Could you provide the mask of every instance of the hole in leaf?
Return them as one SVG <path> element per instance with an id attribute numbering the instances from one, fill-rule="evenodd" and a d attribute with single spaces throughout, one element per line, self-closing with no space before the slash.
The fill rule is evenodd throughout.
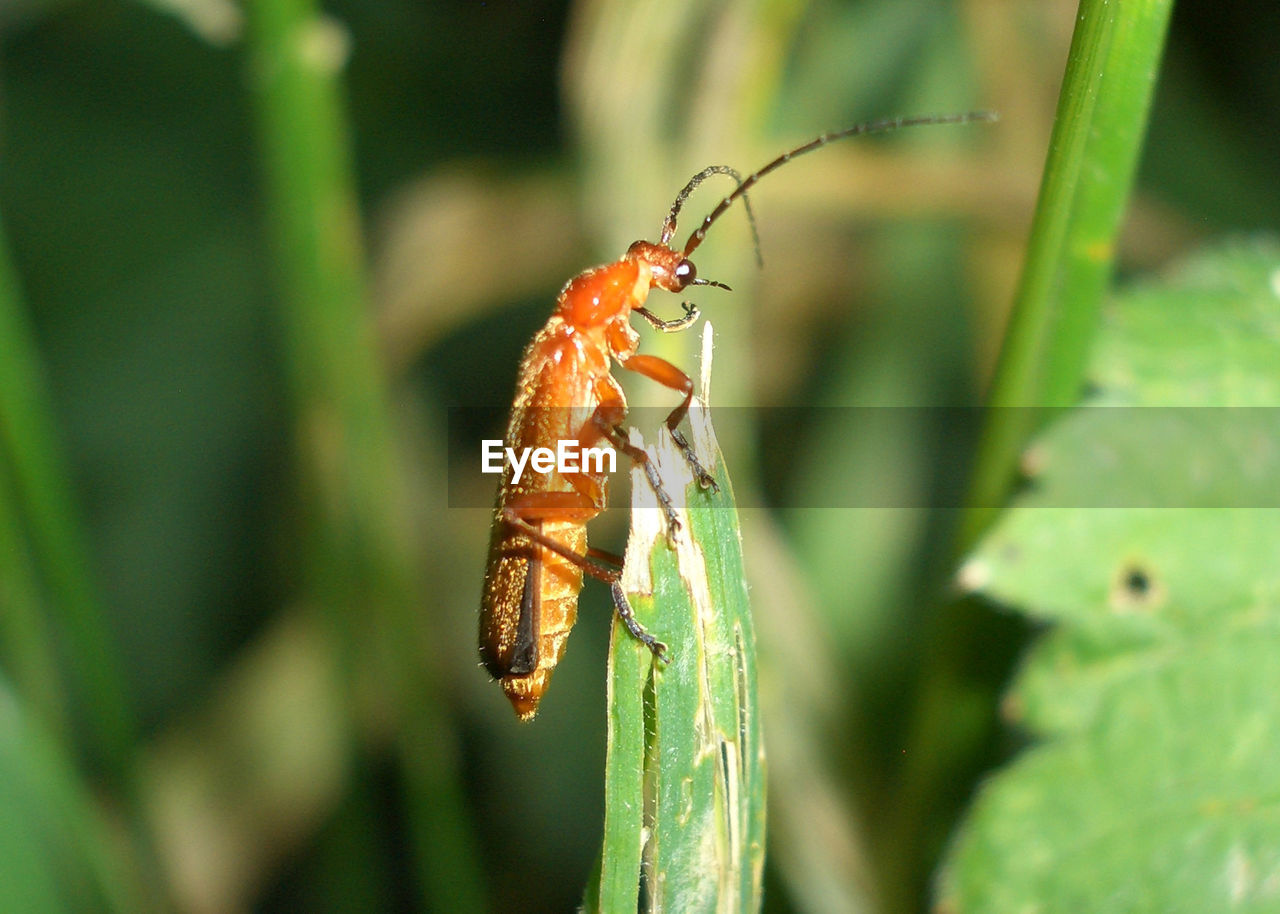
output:
<path id="1" fill-rule="evenodd" d="M 1150 610 L 1164 602 L 1164 587 L 1152 568 L 1141 562 L 1129 562 L 1121 567 L 1111 587 L 1110 600 L 1112 608 L 1118 611 L 1127 611 Z"/>
<path id="2" fill-rule="evenodd" d="M 1139 568 L 1133 568 L 1128 571 L 1124 581 L 1124 587 L 1134 600 L 1145 599 L 1151 588 L 1151 582 L 1145 571 Z"/>

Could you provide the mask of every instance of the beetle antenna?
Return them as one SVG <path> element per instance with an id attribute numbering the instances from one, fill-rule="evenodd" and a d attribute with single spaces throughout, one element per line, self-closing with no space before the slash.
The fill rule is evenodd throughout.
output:
<path id="1" fill-rule="evenodd" d="M 740 186 L 736 195 L 742 197 L 751 233 L 758 266 L 763 266 L 758 232 L 754 215 L 749 199 L 742 190 L 743 179 L 735 169 L 724 165 L 711 165 L 692 177 L 682 190 L 678 194 L 662 227 L 659 243 L 666 245 L 675 233 L 677 226 L 677 219 L 683 205 L 691 193 L 707 178 L 716 174 L 730 175 Z"/>
<path id="2" fill-rule="evenodd" d="M 999 117 L 994 111 L 977 111 L 948 115 L 932 115 L 894 118 L 861 123 L 839 131 L 823 134 L 780 155 L 743 180 L 739 178 L 739 186 L 713 209 L 689 238 L 682 252 L 686 258 L 702 243 L 710 226 L 739 198 L 745 199 L 746 192 L 763 177 L 798 156 L 815 150 L 835 141 L 854 136 L 885 133 L 908 127 L 945 124 L 958 124 L 996 121 Z M 688 191 L 710 173 L 732 173 L 736 179 L 738 175 L 730 170 L 723 172 L 714 171 L 724 166 L 714 166 L 695 178 L 686 189 Z M 674 232 L 674 218 L 686 193 L 682 192 L 664 228 L 665 233 L 668 223 Z"/>

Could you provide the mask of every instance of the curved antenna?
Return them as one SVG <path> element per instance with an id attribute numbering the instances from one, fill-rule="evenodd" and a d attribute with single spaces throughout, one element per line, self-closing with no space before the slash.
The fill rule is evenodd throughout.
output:
<path id="1" fill-rule="evenodd" d="M 677 219 L 683 205 L 691 193 L 707 178 L 716 174 L 724 174 L 732 177 L 739 186 L 735 196 L 742 197 L 752 237 L 754 249 L 758 265 L 763 266 L 760 250 L 760 243 L 754 213 L 742 187 L 744 182 L 740 174 L 733 168 L 723 165 L 712 165 L 693 176 L 678 194 L 662 227 L 659 243 L 665 245 L 675 233 L 677 226 Z"/>
<path id="2" fill-rule="evenodd" d="M 886 119 L 861 123 L 840 131 L 824 134 L 777 157 L 740 182 L 738 187 L 718 204 L 705 218 L 697 230 L 689 237 L 682 254 L 687 257 L 702 243 L 710 226 L 737 200 L 745 197 L 746 192 L 763 177 L 798 156 L 818 149 L 834 141 L 853 136 L 884 133 L 907 127 L 941 124 L 960 124 L 976 122 L 993 122 L 999 118 L 995 112 L 977 111 L 950 115 L 932 115 Z"/>

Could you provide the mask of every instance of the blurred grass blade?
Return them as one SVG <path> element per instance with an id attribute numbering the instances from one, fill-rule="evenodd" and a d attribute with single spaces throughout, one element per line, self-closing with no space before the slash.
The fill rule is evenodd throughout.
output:
<path id="1" fill-rule="evenodd" d="M 1004 409 L 1000 407 L 1066 407 L 1078 399 L 1104 290 L 1112 272 L 1115 243 L 1143 141 L 1172 0 L 1081 0 L 1021 281 L 988 400 L 991 408 L 980 446 L 969 505 L 961 531 L 961 548 L 971 545 L 1009 492 L 1019 454 L 1042 419 L 1034 409 Z"/>
<path id="2" fill-rule="evenodd" d="M 7 473 L 0 472 L 0 581 L 4 582 L 0 595 L 0 669 L 11 679 L 24 704 L 65 740 L 70 736 L 65 695 L 63 691 L 52 640 L 45 624 L 45 604 L 40 595 L 39 577 L 22 528 L 17 499 Z"/>
<path id="3" fill-rule="evenodd" d="M 444 910 L 472 910 L 482 897 L 467 822 L 449 813 L 462 807 L 455 763 L 448 750 L 452 737 L 441 718 L 432 717 L 433 739 L 421 739 L 421 716 L 410 705 L 434 700 L 418 632 L 419 593 L 415 585 L 415 546 L 405 508 L 410 503 L 392 432 L 387 385 L 367 297 L 360 221 L 340 83 L 351 40 L 342 25 L 320 13 L 314 0 L 255 0 L 247 5 L 251 82 L 258 117 L 283 316 L 308 508 L 312 514 L 307 560 L 312 596 L 324 606 L 344 648 L 357 732 L 374 721 L 394 726 L 411 810 L 418 879 L 427 905 Z M 448 798 L 429 809 L 420 799 L 429 795 Z M 440 859 L 458 864 L 443 874 Z M 363 884 L 354 873 L 349 886 Z"/>
<path id="4" fill-rule="evenodd" d="M 311 0 L 258 0 L 248 6 L 254 98 L 257 105 L 271 230 L 274 236 L 276 278 L 281 287 L 281 320 L 291 378 L 305 496 L 312 511 L 310 585 L 351 647 L 359 643 L 351 610 L 367 601 L 375 611 L 410 600 L 409 548 L 402 516 L 401 482 L 392 442 L 385 380 L 379 363 L 367 299 L 358 209 L 339 87 L 347 40 L 340 26 L 317 12 Z"/>
<path id="5" fill-rule="evenodd" d="M 51 640 L 55 634 L 37 614 L 45 608 L 62 637 L 68 667 L 77 677 L 75 696 L 92 733 L 91 756 L 107 765 L 117 783 L 128 783 L 135 731 L 116 647 L 105 623 L 104 614 L 92 582 L 77 515 L 34 340 L 21 303 L 18 282 L 3 238 L 0 234 L 0 405 L 0 471 L 9 476 L 0 485 L 0 496 L 14 499 L 4 510 L 2 537 L 15 540 L 25 532 L 27 544 L 3 543 L 6 554 L 0 563 L 6 592 L 0 602 L 5 657 L 13 663 L 21 693 L 46 715 L 49 725 L 60 730 L 67 700 L 56 674 L 56 654 Z M 41 589 L 48 600 L 42 605 Z"/>
<path id="6" fill-rule="evenodd" d="M 4 887 L 0 909 L 28 914 L 87 911 L 117 912 L 121 914 L 160 909 L 146 900 L 127 856 L 131 850 L 105 822 L 61 741 L 19 704 L 6 681 L 0 678 L 0 823 L 0 886 Z"/>
<path id="7" fill-rule="evenodd" d="M 633 473 L 633 519 L 625 582 L 638 620 L 669 646 L 671 663 L 655 668 L 650 652 L 615 622 L 609 672 L 609 738 L 606 778 L 606 818 L 598 897 L 588 897 L 588 908 L 600 911 L 752 912 L 759 909 L 764 858 L 765 770 L 756 692 L 755 646 L 744 577 L 738 519 L 731 488 L 705 409 L 695 406 L 690 415 L 695 450 L 706 459 L 721 487 L 717 494 L 700 492 L 680 454 L 664 431 L 651 450 L 668 491 L 684 493 L 689 500 L 673 550 L 667 540 L 664 518 L 641 472 Z M 704 336 L 704 388 L 710 348 L 710 327 Z"/>

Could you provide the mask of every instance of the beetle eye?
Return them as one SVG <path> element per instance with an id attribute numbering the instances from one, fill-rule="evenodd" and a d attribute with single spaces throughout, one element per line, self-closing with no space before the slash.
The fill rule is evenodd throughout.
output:
<path id="1" fill-rule="evenodd" d="M 677 265 L 674 271 L 675 278 L 681 281 L 681 283 L 686 285 L 691 282 L 696 278 L 696 269 L 694 264 L 690 261 L 686 259 L 682 259 Z"/>

